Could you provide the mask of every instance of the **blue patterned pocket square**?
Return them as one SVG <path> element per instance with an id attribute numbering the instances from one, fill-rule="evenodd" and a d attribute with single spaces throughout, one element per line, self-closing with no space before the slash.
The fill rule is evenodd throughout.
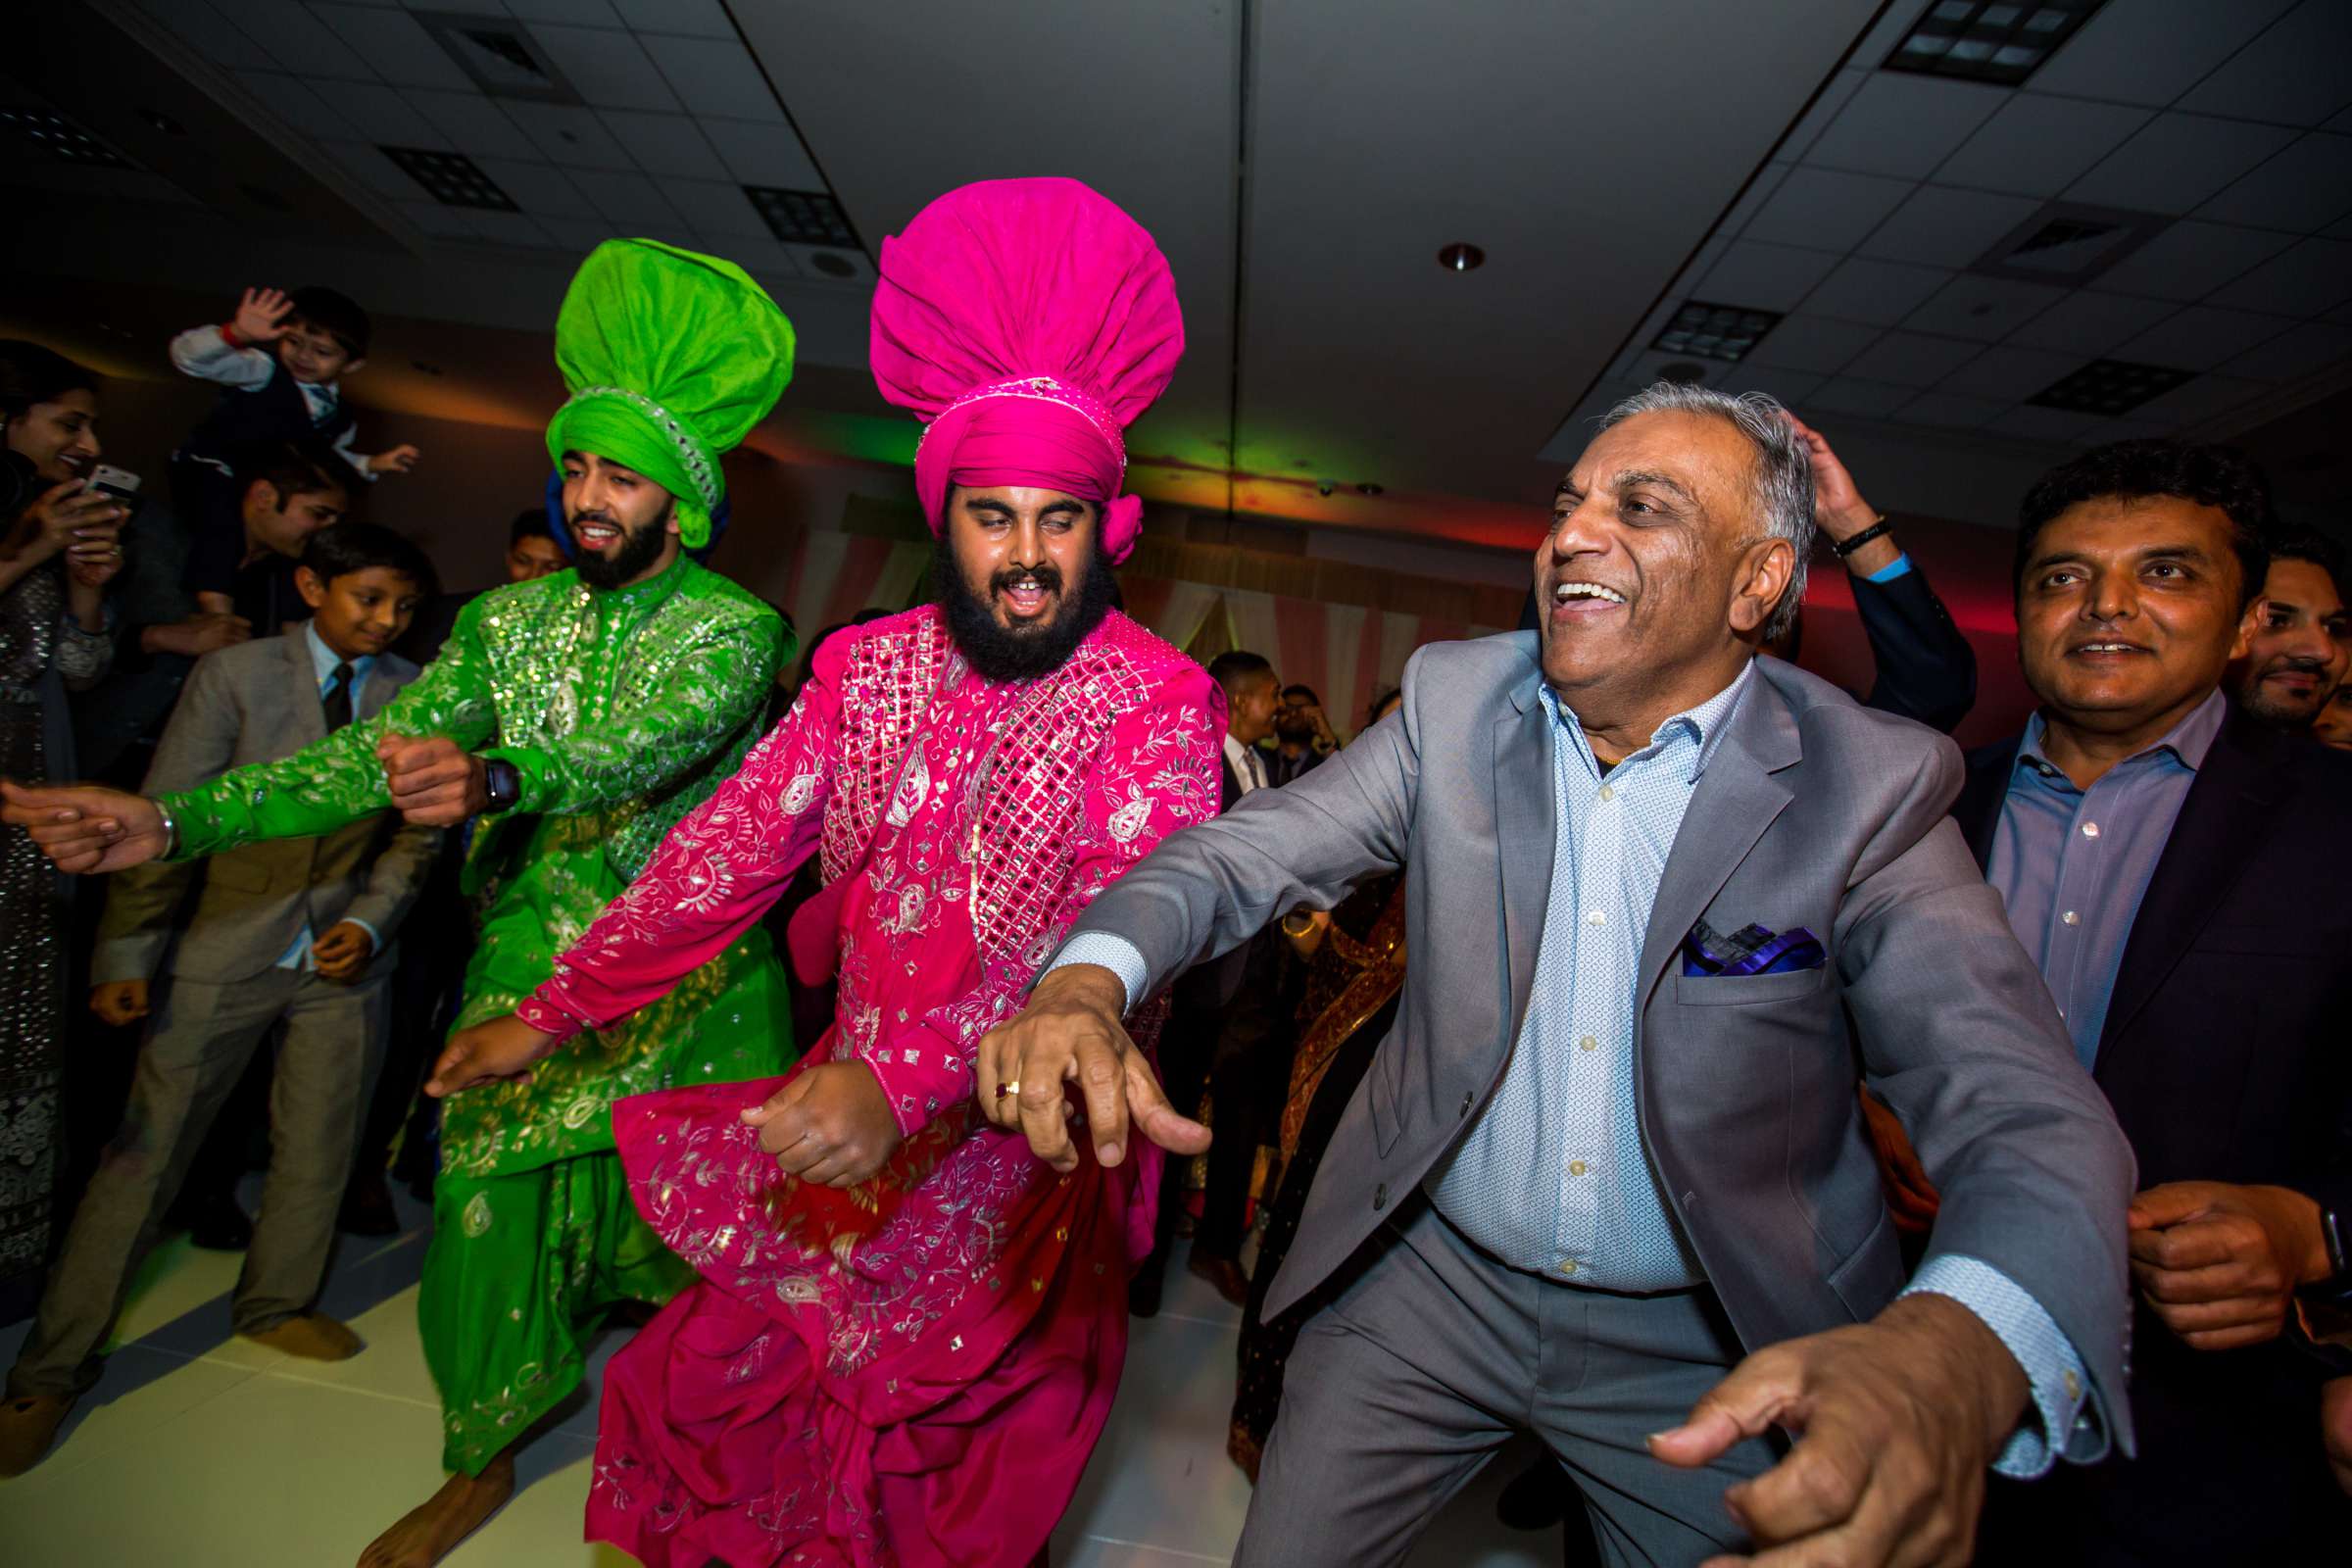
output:
<path id="1" fill-rule="evenodd" d="M 1827 953 L 1818 938 L 1801 926 L 1778 935 L 1762 925 L 1751 923 L 1727 937 L 1714 931 L 1703 920 L 1694 924 L 1683 947 L 1683 975 L 1694 977 L 1723 977 L 1785 973 L 1824 967 Z"/>

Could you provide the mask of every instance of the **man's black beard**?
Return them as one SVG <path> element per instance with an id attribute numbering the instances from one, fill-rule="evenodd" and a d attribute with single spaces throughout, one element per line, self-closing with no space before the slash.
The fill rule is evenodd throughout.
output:
<path id="1" fill-rule="evenodd" d="M 619 588 L 652 567 L 665 548 L 667 514 L 641 528 L 631 529 L 607 514 L 597 513 L 570 519 L 577 545 L 577 523 L 583 519 L 604 522 L 623 528 L 623 539 L 618 549 L 610 558 L 578 545 L 575 564 L 581 580 L 593 589 L 608 590 Z"/>
<path id="2" fill-rule="evenodd" d="M 1099 550 L 1090 553 L 1088 567 L 1075 597 L 1064 597 L 1057 613 L 1049 625 L 1004 627 L 996 620 L 988 598 L 973 593 L 944 535 L 935 548 L 933 565 L 934 595 L 943 608 L 955 644 L 975 672 L 990 681 L 1004 683 L 1026 681 L 1051 673 L 1066 662 L 1084 639 L 1100 625 L 1115 600 L 1116 583 L 1108 564 Z M 1033 577 L 1050 591 L 1060 592 L 1063 586 L 1059 570 L 1047 562 L 1034 568 L 1007 568 L 992 577 L 991 591 L 1003 583 Z"/>

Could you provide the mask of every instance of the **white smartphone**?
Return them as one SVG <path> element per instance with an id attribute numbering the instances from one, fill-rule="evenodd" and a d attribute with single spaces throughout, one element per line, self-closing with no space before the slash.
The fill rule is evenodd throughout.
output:
<path id="1" fill-rule="evenodd" d="M 104 492 L 123 502 L 126 506 L 134 503 L 139 499 L 142 481 L 138 474 L 122 468 L 101 464 L 95 466 L 85 483 L 88 490 Z"/>

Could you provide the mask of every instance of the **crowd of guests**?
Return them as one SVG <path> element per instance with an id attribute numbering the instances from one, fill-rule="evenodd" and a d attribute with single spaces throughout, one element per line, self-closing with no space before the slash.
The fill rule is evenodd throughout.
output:
<path id="1" fill-rule="evenodd" d="M 2275 518 L 2260 472 L 2231 450 L 2138 440 L 2093 450 L 2049 472 L 2022 501 L 2014 564 L 2019 661 L 2038 708 L 2020 734 L 1970 754 L 1952 817 L 2137 1159 L 2129 1239 L 2137 1319 L 2127 1413 L 2086 1398 L 2075 1364 L 2051 1450 L 2096 1450 L 2130 1430 L 2138 1457 L 1995 1488 L 1984 1516 L 1988 1560 L 2242 1561 L 2352 1517 L 2352 1064 L 2340 1047 L 2352 913 L 2339 875 L 2352 842 L 2351 617 L 2339 546 Z M 429 1190 L 435 1174 L 433 1114 L 416 1091 L 451 1020 L 471 939 L 458 870 L 466 834 L 384 813 L 343 828 L 70 886 L 15 827 L 0 845 L 0 949 L 13 978 L 0 1017 L 0 1293 L 12 1318 L 41 1304 L 10 1387 L 87 1387 L 141 1258 L 170 1225 L 247 1257 L 230 1310 L 237 1333 L 301 1357 L 348 1357 L 358 1339 L 314 1306 L 336 1233 L 391 1234 L 393 1180 Z M 173 365 L 222 387 L 218 407 L 168 460 L 168 500 L 102 463 L 100 378 L 36 344 L 0 341 L 8 526 L 0 551 L 0 772 L 15 786 L 88 777 L 157 796 L 290 755 L 381 709 L 436 658 L 466 605 L 410 540 L 351 515 L 366 483 L 417 462 L 411 445 L 363 455 L 338 381 L 364 365 L 370 327 L 353 301 L 318 289 L 247 292 L 229 318 L 173 340 Z M 1399 1012 L 1409 872 L 1364 879 L 1327 909 L 1305 905 L 1175 983 L 1157 1058 L 1170 1102 L 1216 1130 L 1205 1155 L 1164 1163 L 1154 1250 L 1127 1286 L 1133 1314 L 1157 1312 L 1174 1236 L 1190 1227 L 1189 1268 L 1246 1312 L 1229 1453 L 1256 1479 L 1296 1339 L 1324 1298 L 1269 1302 L 1327 1148 Z M 1863 706 L 1950 733 L 1975 703 L 1976 659 L 1921 570 L 1821 434 L 1790 418 L 1782 436 L 1810 467 L 1814 525 L 1846 570 L 1877 667 Z M 1230 651 L 1207 666 L 1225 701 L 1220 808 L 1297 787 L 1343 749 L 1319 697 L 1254 652 Z M 1890 1221 L 1917 1243 L 1943 1205 L 1901 1112 L 1863 1094 Z M 1549 1456 L 1505 1492 L 1504 1516 L 1528 1528 L 1565 1523 L 1572 1561 L 1595 1550 Z M 564 569 L 571 551 L 547 506 L 512 521 L 505 576 L 520 583 Z M 829 970 L 800 973 L 801 1039 L 832 1018 Z M 1612 589 L 1550 576 L 1526 624 Z M 1793 587 L 1760 642 L 1790 662 L 1802 648 Z M 788 949 L 793 910 L 817 894 L 813 865 L 769 918 Z M 1360 737 L 1400 725 L 1395 692 L 1362 714 Z M 96 1161 L 117 1128 L 137 1130 L 140 1158 Z M 256 1166 L 268 1169 L 258 1226 L 235 1194 Z"/>

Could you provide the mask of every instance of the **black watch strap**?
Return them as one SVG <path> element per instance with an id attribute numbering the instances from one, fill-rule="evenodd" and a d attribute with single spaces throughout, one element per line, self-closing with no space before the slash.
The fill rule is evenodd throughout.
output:
<path id="1" fill-rule="evenodd" d="M 1891 521 L 1882 513 L 1874 525 L 1848 537 L 1842 541 L 1832 540 L 1831 545 L 1834 554 L 1840 560 L 1846 559 L 1864 547 L 1888 533 L 1891 529 Z"/>
<path id="2" fill-rule="evenodd" d="M 484 783 L 488 802 L 486 809 L 492 813 L 502 812 L 514 807 L 519 799 L 520 781 L 518 769 L 509 760 L 486 759 Z"/>

